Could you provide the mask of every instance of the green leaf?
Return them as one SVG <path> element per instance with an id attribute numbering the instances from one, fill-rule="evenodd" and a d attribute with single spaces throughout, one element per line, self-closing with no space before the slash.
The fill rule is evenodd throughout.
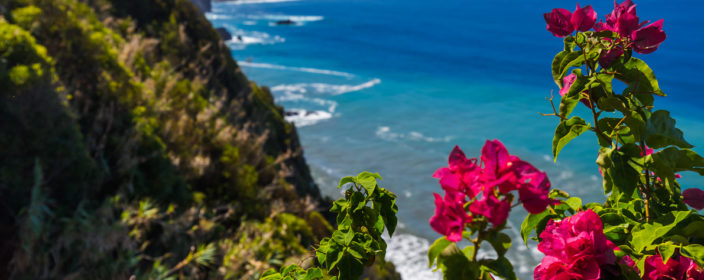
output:
<path id="1" fill-rule="evenodd" d="M 667 262 L 672 256 L 675 252 L 675 250 L 678 246 L 675 245 L 670 242 L 666 243 L 660 244 L 657 247 L 658 251 L 661 255 L 663 260 L 663 263 L 667 263 Z"/>
<path id="2" fill-rule="evenodd" d="M 373 173 L 365 171 L 357 175 L 356 181 L 364 187 L 367 191 L 367 195 L 371 197 L 373 194 L 377 186 L 377 179 L 382 180 L 381 176 L 377 173 Z"/>
<path id="3" fill-rule="evenodd" d="M 574 51 L 572 52 L 564 53 L 562 52 L 557 55 L 553 61 L 552 68 L 552 72 L 553 78 L 558 85 L 562 88 L 563 85 L 562 80 L 570 69 L 572 67 L 576 67 L 581 66 L 584 62 L 584 57 L 581 51 Z"/>
<path id="4" fill-rule="evenodd" d="M 644 224 L 641 230 L 633 230 L 633 237 L 631 243 L 633 245 L 633 249 L 637 252 L 641 252 L 645 247 L 650 245 L 659 238 L 665 235 L 682 221 L 691 215 L 691 211 L 674 211 L 660 217 L 651 224 Z"/>
<path id="5" fill-rule="evenodd" d="M 616 73 L 615 77 L 629 85 L 631 87 L 636 89 L 635 95 L 644 94 L 653 94 L 661 96 L 667 96 L 660 88 L 657 80 L 651 68 L 643 61 L 637 58 L 632 57 L 624 63 L 614 63 L 613 67 Z M 652 106 L 652 102 L 651 104 L 643 104 L 647 106 Z"/>
<path id="6" fill-rule="evenodd" d="M 337 187 L 338 188 L 340 188 L 346 184 L 351 183 L 356 183 L 356 179 L 354 177 L 348 176 L 347 177 L 343 177 L 340 181 Z"/>
<path id="7" fill-rule="evenodd" d="M 684 255 L 694 260 L 701 265 L 704 261 L 704 246 L 699 244 L 689 244 L 691 245 L 683 246 L 682 249 L 683 256 Z"/>
<path id="8" fill-rule="evenodd" d="M 447 249 L 442 252 L 438 258 L 438 264 L 443 272 L 443 279 L 447 280 L 462 279 L 477 279 L 480 275 L 480 270 L 478 264 L 475 262 L 471 262 L 459 248 L 453 243 Z"/>
<path id="9" fill-rule="evenodd" d="M 582 206 L 582 202 L 581 198 L 577 197 L 571 197 L 564 201 L 565 205 L 566 203 L 573 211 L 578 212 Z"/>
<path id="10" fill-rule="evenodd" d="M 342 249 L 343 251 L 343 247 L 340 245 L 335 243 L 331 243 L 326 258 L 326 267 L 329 271 L 330 270 L 334 269 L 342 259 L 344 255 Z"/>
<path id="11" fill-rule="evenodd" d="M 504 255 L 508 250 L 511 246 L 512 241 L 511 239 L 507 234 L 499 232 L 494 232 L 488 236 L 486 240 L 491 244 L 497 253 L 500 257 Z"/>
<path id="12" fill-rule="evenodd" d="M 347 248 L 347 252 L 355 258 L 361 260 L 365 259 L 365 254 L 367 250 L 365 249 L 363 245 L 357 242 L 351 242 L 349 247 Z"/>
<path id="13" fill-rule="evenodd" d="M 529 213 L 522 223 L 520 233 L 527 247 L 527 241 L 530 233 L 536 229 L 540 222 L 546 219 L 550 219 L 550 213 L 546 210 L 538 214 L 531 214 Z"/>
<path id="14" fill-rule="evenodd" d="M 355 234 L 354 231 L 350 230 L 348 232 L 344 234 L 344 245 L 349 246 L 353 239 Z"/>
<path id="15" fill-rule="evenodd" d="M 508 280 L 513 280 L 517 279 L 511 263 L 509 260 L 502 256 L 501 256 L 496 260 L 492 261 L 486 264 L 486 267 L 490 268 L 494 274 Z"/>
<path id="16" fill-rule="evenodd" d="M 444 236 L 440 238 L 439 238 L 432 244 L 428 250 L 428 252 L 429 268 L 430 268 L 434 265 L 436 260 L 443 250 L 445 250 L 452 242 L 448 240 Z"/>
<path id="17" fill-rule="evenodd" d="M 348 232 L 346 233 L 340 230 L 335 230 L 337 231 L 333 232 L 331 240 L 335 243 L 341 245 L 347 245 L 347 237 L 350 232 L 351 232 L 353 236 L 354 232 L 352 230 L 348 230 Z"/>
<path id="18" fill-rule="evenodd" d="M 384 188 L 379 188 L 377 192 L 377 196 L 373 199 L 374 207 L 379 212 L 388 231 L 389 236 L 392 236 L 395 230 L 397 223 L 397 217 L 398 207 L 396 204 L 396 197 L 393 193 L 389 191 Z"/>
<path id="19" fill-rule="evenodd" d="M 571 52 L 575 50 L 576 44 L 573 36 L 568 36 L 563 39 L 564 44 L 564 51 L 566 51 Z"/>
<path id="20" fill-rule="evenodd" d="M 340 280 L 358 280 L 362 274 L 364 270 L 364 266 L 362 262 L 355 258 L 350 255 L 345 255 L 340 261 L 338 267 L 339 274 L 338 276 Z"/>
<path id="21" fill-rule="evenodd" d="M 645 162 L 650 170 L 654 172 L 656 176 L 662 179 L 665 184 L 665 186 L 671 196 L 675 195 L 677 193 L 676 186 L 677 188 L 675 173 L 685 171 L 692 171 L 704 176 L 704 159 L 694 151 L 687 149 L 679 149 L 675 147 L 670 147 L 663 150 L 645 157 Z"/>
<path id="22" fill-rule="evenodd" d="M 306 276 L 302 279 L 305 280 L 310 280 L 323 279 L 323 274 L 320 268 L 310 268 L 307 272 Z"/>
<path id="23" fill-rule="evenodd" d="M 624 97 L 613 95 L 615 96 L 608 96 L 597 99 L 597 107 L 605 111 L 612 112 L 616 110 L 623 112 L 627 112 L 627 102 L 622 99 Z"/>
<path id="24" fill-rule="evenodd" d="M 273 269 L 268 269 L 270 270 L 265 271 L 260 278 L 260 280 L 278 280 L 282 279 L 282 275 Z"/>
<path id="25" fill-rule="evenodd" d="M 553 148 L 552 148 L 554 159 L 556 162 L 557 156 L 564 146 L 572 140 L 588 130 L 590 125 L 585 122 L 582 118 L 575 116 L 565 121 L 561 121 L 556 129 L 555 134 L 553 141 Z"/>
<path id="26" fill-rule="evenodd" d="M 360 192 L 353 192 L 350 201 L 350 207 L 353 213 L 354 212 L 363 209 L 367 202 L 365 199 L 364 195 Z"/>
<path id="27" fill-rule="evenodd" d="M 316 256 L 320 264 L 324 264 L 326 263 L 326 259 L 330 246 L 328 237 L 324 237 L 320 242 L 319 246 L 316 250 Z"/>
<path id="28" fill-rule="evenodd" d="M 639 181 L 641 169 L 636 165 L 632 164 L 634 149 L 640 149 L 632 144 L 624 145 L 618 150 L 606 148 L 601 148 L 597 163 L 601 166 L 604 177 L 604 183 L 605 193 L 612 192 L 611 198 L 616 198 L 621 197 L 625 199 L 630 199 L 634 192 Z M 638 158 L 640 158 L 639 152 L 636 152 Z"/>
<path id="29" fill-rule="evenodd" d="M 683 235 L 688 237 L 704 239 L 704 221 L 698 220 L 699 221 L 694 221 L 689 223 L 682 229 L 682 233 Z"/>
<path id="30" fill-rule="evenodd" d="M 648 146 L 654 149 L 663 148 L 671 145 L 675 145 L 682 148 L 692 148 L 693 146 L 685 141 L 682 131 L 676 128 L 675 125 L 676 121 L 670 117 L 669 111 L 659 110 L 652 114 L 652 116 L 648 119 L 645 137 L 646 142 Z"/>

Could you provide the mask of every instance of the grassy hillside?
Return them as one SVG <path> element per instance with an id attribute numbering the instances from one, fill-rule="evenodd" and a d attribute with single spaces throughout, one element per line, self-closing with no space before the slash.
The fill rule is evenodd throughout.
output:
<path id="1" fill-rule="evenodd" d="M 304 160 L 295 127 L 282 119 L 282 108 L 275 105 L 268 89 L 247 80 L 209 22 L 187 0 L 0 0 L 0 249 L 0 278 L 29 279 L 96 279 L 201 278 L 249 279 L 271 267 L 306 261 L 310 246 L 329 233 L 330 226 L 319 210 L 328 208 L 313 181 Z"/>

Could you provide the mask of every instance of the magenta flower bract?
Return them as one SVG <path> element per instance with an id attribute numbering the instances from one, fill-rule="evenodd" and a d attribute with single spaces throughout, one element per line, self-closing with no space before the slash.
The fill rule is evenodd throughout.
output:
<path id="1" fill-rule="evenodd" d="M 682 192 L 683 198 L 683 200 L 686 204 L 695 209 L 700 210 L 704 209 L 704 190 L 694 188 L 690 188 L 688 189 L 687 189 Z"/>
<path id="2" fill-rule="evenodd" d="M 662 42 L 666 39 L 666 35 L 664 31 L 662 31 L 663 20 L 661 19 L 651 24 L 637 30 L 633 31 L 631 35 L 633 43 L 633 51 L 643 54 L 648 54 L 654 52 Z"/>
<path id="3" fill-rule="evenodd" d="M 641 279 L 648 280 L 673 279 L 700 280 L 704 280 L 704 273 L 693 260 L 682 255 L 677 252 L 665 263 L 664 263 L 661 255 L 648 256 L 645 260 L 644 271 Z"/>
<path id="4" fill-rule="evenodd" d="M 471 203 L 469 209 L 472 214 L 485 216 L 494 226 L 498 226 L 505 222 L 508 217 L 510 209 L 510 203 L 507 198 L 500 200 L 491 192 L 484 192 L 483 196 L 482 198 Z"/>
<path id="5" fill-rule="evenodd" d="M 550 205 L 559 204 L 559 201 L 550 199 L 548 195 L 550 187 L 550 183 L 547 176 L 544 172 L 539 172 L 530 177 L 530 183 L 522 185 L 519 189 L 519 199 L 523 204 L 524 208 L 531 214 L 538 214 L 542 212 Z"/>
<path id="6" fill-rule="evenodd" d="M 599 279 L 601 272 L 601 267 L 605 265 L 612 265 L 616 263 L 616 258 L 613 251 L 616 246 L 608 240 L 603 232 L 603 224 L 598 215 L 590 209 L 575 214 L 561 221 L 550 220 L 545 229 L 540 235 L 541 241 L 538 245 L 538 249 L 546 255 L 534 272 L 535 279 Z M 567 277 L 577 275 L 580 277 L 574 278 Z M 560 272 L 559 276 L 554 272 Z"/>
<path id="7" fill-rule="evenodd" d="M 584 8 L 580 8 L 578 3 L 576 9 L 572 14 L 570 22 L 575 29 L 582 32 L 590 30 L 594 25 L 596 21 L 597 15 L 596 13 L 590 5 L 585 6 Z"/>
<path id="8" fill-rule="evenodd" d="M 617 59 L 624 53 L 623 47 L 620 45 L 616 45 L 618 46 L 615 46 L 605 54 L 600 57 L 598 61 L 599 61 L 599 63 L 603 68 L 607 68 Z"/>
<path id="9" fill-rule="evenodd" d="M 620 4 L 614 1 L 614 9 L 611 14 L 606 15 L 606 26 L 599 26 L 618 33 L 622 36 L 626 37 L 630 36 L 633 31 L 639 27 L 639 19 L 636 15 L 636 7 L 631 0 L 627 0 Z"/>
<path id="10" fill-rule="evenodd" d="M 563 86 L 560 90 L 559 93 L 562 97 L 563 96 L 568 93 L 571 86 L 573 84 L 577 77 L 576 74 L 573 73 L 568 75 L 563 78 Z"/>
<path id="11" fill-rule="evenodd" d="M 449 191 L 465 193 L 471 197 L 476 196 L 481 190 L 481 186 L 476 184 L 478 174 L 480 170 L 476 163 L 476 159 L 467 159 L 462 150 L 456 145 L 451 152 L 448 161 L 448 167 L 439 168 L 433 175 L 434 178 L 440 178 L 439 182 L 444 190 Z"/>
<path id="12" fill-rule="evenodd" d="M 548 197 L 550 185 L 547 175 L 528 163 L 515 156 L 509 154 L 505 146 L 498 140 L 487 140 L 481 151 L 481 164 L 474 158 L 468 159 L 462 150 L 457 146 L 453 148 L 448 159 L 448 166 L 437 169 L 433 177 L 438 178 L 441 186 L 445 191 L 445 197 L 435 194 L 436 213 L 430 220 L 431 227 L 439 233 L 446 235 L 448 240 L 457 241 L 461 239 L 461 235 L 466 223 L 471 223 L 476 216 L 483 216 L 496 227 L 505 222 L 511 209 L 511 201 L 508 194 L 513 191 L 518 190 L 520 200 L 528 211 L 532 213 L 539 213 L 543 211 L 551 204 L 560 202 Z M 469 210 L 471 216 L 467 214 L 463 204 L 470 200 Z"/>
<path id="13" fill-rule="evenodd" d="M 568 10 L 559 8 L 555 8 L 549 13 L 544 13 L 544 18 L 547 24 L 547 30 L 551 32 L 554 36 L 559 37 L 564 37 L 572 33 L 575 29 L 571 21 L 572 17 L 572 13 Z"/>
<path id="14" fill-rule="evenodd" d="M 451 192 L 447 192 L 444 199 L 438 194 L 434 193 L 436 206 L 435 215 L 431 217 L 429 222 L 432 228 L 437 232 L 447 236 L 448 241 L 456 242 L 461 240 L 464 227 L 466 223 L 471 223 L 472 219 L 465 211 L 463 206 L 464 202 L 464 194 Z"/>

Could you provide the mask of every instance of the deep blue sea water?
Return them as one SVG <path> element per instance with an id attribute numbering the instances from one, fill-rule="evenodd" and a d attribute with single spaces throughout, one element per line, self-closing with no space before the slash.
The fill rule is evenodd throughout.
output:
<path id="1" fill-rule="evenodd" d="M 405 279 L 431 279 L 439 277 L 428 270 L 424 248 L 438 236 L 426 223 L 434 210 L 432 192 L 442 192 L 436 181 L 430 177 L 435 169 L 445 165 L 449 151 L 457 144 L 470 156 L 477 156 L 486 139 L 500 139 L 512 153 L 531 162 L 548 173 L 554 186 L 591 202 L 604 200 L 600 177 L 595 164 L 597 149 L 594 134 L 585 134 L 568 145 L 555 164 L 550 154 L 556 118 L 539 116 L 552 110 L 545 98 L 559 90 L 551 78 L 549 66 L 553 56 L 562 48 L 562 41 L 545 30 L 542 14 L 557 6 L 574 10 L 575 1 L 451 0 L 439 2 L 412 0 L 339 0 L 263 1 L 241 0 L 237 2 L 216 2 L 208 17 L 215 26 L 227 28 L 235 38 L 228 43 L 235 58 L 250 79 L 271 88 L 278 103 L 298 115 L 287 117 L 297 124 L 307 160 L 323 193 L 336 198 L 341 194 L 335 188 L 340 177 L 368 170 L 380 173 L 384 178 L 383 185 L 399 195 L 401 230 L 389 242 L 389 258 L 395 262 Z M 704 79 L 700 68 L 704 60 L 704 23 L 699 15 L 704 3 L 695 1 L 641 1 L 636 2 L 641 20 L 663 19 L 668 38 L 654 54 L 640 56 L 654 69 L 662 88 L 669 96 L 656 99 L 656 106 L 671 111 L 689 142 L 697 146 L 704 146 Z M 510 222 L 514 244 L 509 254 L 521 279 L 531 279 L 533 269 L 541 257 L 532 243 L 529 249 L 521 243 L 518 229 L 525 213 L 515 207 Z M 685 187 L 704 187 L 704 179 L 686 172 L 682 181 Z M 613 8 L 611 1 L 592 3 L 600 18 Z M 294 25 L 275 25 L 276 20 L 294 20 Z"/>

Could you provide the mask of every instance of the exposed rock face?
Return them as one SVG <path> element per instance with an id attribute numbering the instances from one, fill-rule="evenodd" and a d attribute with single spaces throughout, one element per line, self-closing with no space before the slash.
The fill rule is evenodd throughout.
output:
<path id="1" fill-rule="evenodd" d="M 223 27 L 217 27 L 216 30 L 220 36 L 224 41 L 228 41 L 232 39 L 232 35 Z"/>

